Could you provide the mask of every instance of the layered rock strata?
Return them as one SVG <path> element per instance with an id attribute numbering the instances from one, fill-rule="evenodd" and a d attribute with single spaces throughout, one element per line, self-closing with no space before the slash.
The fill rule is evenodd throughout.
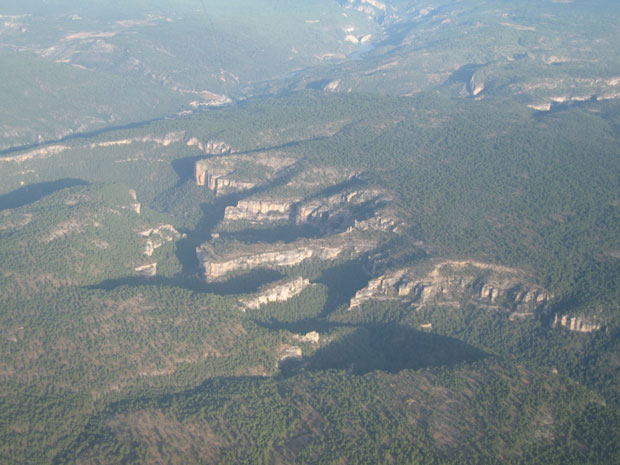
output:
<path id="1" fill-rule="evenodd" d="M 350 302 L 350 310 L 358 307 L 368 300 L 400 300 L 416 306 L 423 306 L 429 303 L 440 302 L 446 304 L 457 304 L 465 298 L 477 304 L 508 309 L 516 316 L 526 316 L 545 305 L 552 299 L 552 295 L 542 288 L 531 284 L 529 279 L 522 271 L 484 263 L 465 261 L 435 261 L 430 268 L 405 268 L 388 272 L 370 281 L 366 287 L 357 292 Z"/>
<path id="2" fill-rule="evenodd" d="M 270 303 L 286 301 L 298 295 L 306 288 L 310 286 L 310 282 L 307 278 L 299 277 L 293 280 L 281 281 L 271 285 L 257 293 L 247 297 L 240 299 L 241 304 L 246 308 L 254 310 L 259 308 L 263 305 Z"/>
<path id="3" fill-rule="evenodd" d="M 254 200 L 240 200 L 236 206 L 229 206 L 225 208 L 224 221 L 237 221 L 242 220 L 257 223 L 272 221 L 285 220 L 289 219 L 291 208 L 294 202 L 290 201 L 263 199 L 258 199 Z"/>
<path id="4" fill-rule="evenodd" d="M 287 244 L 240 244 L 235 248 L 223 253 L 218 252 L 214 247 L 207 243 L 197 248 L 196 252 L 199 261 L 204 271 L 204 276 L 207 281 L 215 281 L 220 280 L 230 273 L 261 268 L 291 267 L 310 259 L 324 260 L 328 261 L 343 257 L 354 257 L 373 248 L 377 241 L 367 239 L 353 238 L 351 234 L 344 233 L 317 240 L 300 240 Z"/>
<path id="5" fill-rule="evenodd" d="M 226 207 L 224 221 L 228 223 L 236 221 L 245 221 L 253 223 L 263 223 L 289 220 L 298 224 L 312 224 L 318 226 L 327 233 L 341 231 L 348 228 L 359 229 L 391 230 L 400 223 L 399 219 L 383 206 L 390 204 L 391 198 L 385 191 L 378 190 L 363 189 L 343 192 L 323 198 L 301 201 L 295 199 L 257 198 L 238 201 L 238 205 Z"/>
<path id="6" fill-rule="evenodd" d="M 284 169 L 293 165 L 296 160 L 292 158 L 280 155 L 271 155 L 263 153 L 258 153 L 252 157 L 245 155 L 230 155 L 198 160 L 195 164 L 195 181 L 198 186 L 206 186 L 217 195 L 221 195 L 233 192 L 238 192 L 250 189 L 274 178 Z"/>

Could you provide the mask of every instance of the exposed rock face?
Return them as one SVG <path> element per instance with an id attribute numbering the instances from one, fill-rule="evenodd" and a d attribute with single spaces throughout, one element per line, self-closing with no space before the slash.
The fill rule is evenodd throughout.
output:
<path id="1" fill-rule="evenodd" d="M 360 290 L 350 302 L 350 310 L 371 299 L 398 299 L 416 306 L 422 306 L 431 302 L 437 302 L 458 304 L 465 297 L 481 305 L 510 309 L 519 315 L 528 315 L 543 306 L 551 300 L 552 296 L 542 288 L 530 284 L 526 275 L 521 271 L 504 267 L 476 262 L 435 261 L 429 270 L 406 268 L 388 272 L 378 278 L 372 279 L 364 289 Z"/>
<path id="2" fill-rule="evenodd" d="M 130 208 L 136 213 L 140 216 L 141 210 L 141 203 L 137 201 L 137 194 L 135 190 L 130 188 L 129 193 L 131 197 L 134 202 L 130 204 Z"/>
<path id="3" fill-rule="evenodd" d="M 351 215 L 350 207 L 371 204 L 374 206 L 381 201 L 386 201 L 390 200 L 386 193 L 382 191 L 374 189 L 363 189 L 359 190 L 349 190 L 327 197 L 309 201 L 304 203 L 299 206 L 296 216 L 296 222 L 301 223 L 324 220 L 327 217 L 343 217 Z"/>
<path id="4" fill-rule="evenodd" d="M 184 139 L 185 133 L 184 131 L 175 131 L 177 132 L 167 133 L 162 137 L 158 137 L 150 135 L 148 136 L 108 141 L 97 142 L 90 144 L 90 148 L 108 147 L 133 144 L 134 142 L 151 143 L 164 146 L 165 147 L 173 143 L 180 142 Z"/>
<path id="5" fill-rule="evenodd" d="M 255 268 L 264 267 L 272 268 L 277 267 L 288 267 L 296 265 L 306 260 L 314 257 L 319 259 L 328 260 L 338 257 L 344 250 L 343 246 L 336 247 L 331 247 L 324 245 L 313 245 L 309 244 L 305 246 L 299 245 L 288 246 L 264 247 L 269 250 L 264 252 L 246 254 L 229 260 L 217 261 L 212 260 L 207 257 L 204 252 L 204 248 L 199 248 L 197 252 L 199 260 L 203 265 L 206 281 L 216 280 L 223 277 L 231 272 L 242 270 L 250 270 Z"/>
<path id="6" fill-rule="evenodd" d="M 561 315 L 556 314 L 552 323 L 552 328 L 557 328 L 555 327 L 561 326 L 571 331 L 581 332 L 586 333 L 597 331 L 601 329 L 601 325 L 593 321 L 586 318 L 566 315 L 559 316 Z"/>
<path id="7" fill-rule="evenodd" d="M 210 140 L 206 142 L 203 142 L 192 136 L 187 142 L 187 146 L 195 146 L 205 153 L 211 155 L 226 154 L 232 152 L 232 147 L 227 143 L 223 141 L 218 141 Z"/>
<path id="8" fill-rule="evenodd" d="M 141 276 L 147 277 L 151 277 L 156 276 L 157 268 L 157 263 L 155 262 L 153 263 L 148 264 L 141 266 L 135 267 L 134 270 Z"/>
<path id="9" fill-rule="evenodd" d="M 195 165 L 195 181 L 198 186 L 206 186 L 218 195 L 247 190 L 267 181 L 278 175 L 281 170 L 293 164 L 296 160 L 286 157 L 259 153 L 251 157 L 244 155 L 231 155 L 223 157 L 216 157 L 197 161 Z"/>
<path id="10" fill-rule="evenodd" d="M 312 240 L 300 240 L 287 244 L 255 244 L 251 245 L 241 244 L 235 250 L 222 254 L 218 253 L 208 242 L 197 248 L 197 257 L 204 271 L 204 275 L 207 281 L 215 281 L 223 278 L 230 273 L 240 271 L 246 271 L 258 268 L 268 268 L 289 267 L 297 265 L 309 259 L 328 260 L 333 260 L 345 255 L 352 257 L 369 250 L 377 243 L 372 240 L 353 239 L 349 233 L 343 233 L 324 239 Z"/>
<path id="11" fill-rule="evenodd" d="M 261 222 L 283 220 L 289 219 L 291 207 L 293 203 L 292 201 L 262 199 L 260 200 L 242 200 L 238 202 L 237 206 L 232 206 L 226 207 L 224 218 L 225 221 L 231 221 L 244 220 L 252 222 Z"/>
<path id="12" fill-rule="evenodd" d="M 294 199 L 258 199 L 242 200 L 235 206 L 226 207 L 224 220 L 228 222 L 242 220 L 254 223 L 263 223 L 273 221 L 291 220 L 298 224 L 312 223 L 327 233 L 340 232 L 349 228 L 358 229 L 391 230 L 401 223 L 398 218 L 382 206 L 389 204 L 391 197 L 382 190 L 361 189 L 359 190 L 350 190 L 322 198 L 301 202 Z"/>
<path id="13" fill-rule="evenodd" d="M 315 344 L 319 344 L 320 342 L 320 334 L 316 331 L 312 331 L 303 335 L 297 334 L 293 336 L 293 337 L 301 342 L 303 342 Z"/>
<path id="14" fill-rule="evenodd" d="M 286 301 L 300 294 L 304 289 L 310 285 L 310 282 L 307 278 L 299 277 L 293 280 L 279 282 L 264 289 L 258 293 L 251 296 L 240 299 L 240 302 L 246 307 L 250 309 L 257 309 L 261 306 L 269 303 Z"/>
<path id="15" fill-rule="evenodd" d="M 160 247 L 167 242 L 176 241 L 181 238 L 181 234 L 170 224 L 164 224 L 157 227 L 140 232 L 139 235 L 146 238 L 143 254 L 147 256 L 152 256 L 154 250 Z"/>
<path id="16" fill-rule="evenodd" d="M 279 362 L 282 362 L 286 360 L 302 360 L 302 352 L 301 348 L 297 346 L 287 345 L 282 345 L 279 350 Z"/>
<path id="17" fill-rule="evenodd" d="M 60 153 L 70 148 L 70 147 L 63 145 L 53 145 L 29 151 L 22 154 L 12 156 L 4 157 L 0 157 L 0 162 L 15 162 L 19 163 L 25 161 L 35 159 L 44 159 L 49 157 Z"/>
<path id="18" fill-rule="evenodd" d="M 212 168 L 208 160 L 200 160 L 196 162 L 196 185 L 201 186 L 206 186 L 217 195 L 222 195 L 231 192 L 237 192 L 247 190 L 253 188 L 256 184 L 250 181 L 237 179 L 234 178 L 233 170 L 222 167 L 216 167 Z"/>
<path id="19" fill-rule="evenodd" d="M 470 88 L 472 96 L 477 96 L 483 91 L 485 87 L 484 82 L 483 82 L 474 74 L 471 79 L 470 82 Z"/>

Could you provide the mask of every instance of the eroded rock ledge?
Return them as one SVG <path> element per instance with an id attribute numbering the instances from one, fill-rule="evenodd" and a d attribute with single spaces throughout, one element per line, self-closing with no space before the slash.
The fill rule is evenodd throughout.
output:
<path id="1" fill-rule="evenodd" d="M 294 164 L 297 160 L 280 154 L 258 153 L 251 156 L 237 154 L 223 155 L 228 152 L 220 152 L 217 156 L 196 161 L 195 166 L 195 181 L 198 186 L 206 186 L 217 195 L 248 190 L 260 184 L 270 181 L 284 169 Z M 213 148 L 208 150 L 217 151 L 219 146 Z"/>
<path id="2" fill-rule="evenodd" d="M 313 240 L 302 239 L 288 244 L 242 244 L 228 245 L 225 252 L 220 252 L 217 246 L 206 243 L 198 247 L 196 251 L 199 263 L 202 267 L 206 281 L 215 281 L 220 280 L 230 273 L 241 271 L 247 271 L 257 268 L 268 268 L 289 267 L 297 265 L 309 259 L 332 260 L 345 257 L 351 258 L 370 250 L 376 245 L 376 241 L 371 239 L 354 238 L 347 232 L 321 239 Z"/>
<path id="3" fill-rule="evenodd" d="M 286 301 L 300 294 L 306 288 L 310 286 L 310 282 L 307 278 L 299 277 L 295 279 L 280 281 L 270 285 L 255 294 L 239 299 L 240 303 L 246 308 L 254 310 L 259 308 L 263 305 L 270 303 Z"/>
<path id="4" fill-rule="evenodd" d="M 350 301 L 350 310 L 355 308 L 370 300 L 400 300 L 419 307 L 432 302 L 458 305 L 465 297 L 480 305 L 511 310 L 513 317 L 522 317 L 530 315 L 550 302 L 553 296 L 544 289 L 531 283 L 531 279 L 523 271 L 500 266 L 471 261 L 433 260 L 429 266 L 410 267 L 388 272 L 370 281 L 366 287 L 358 292 Z"/>
<path id="5" fill-rule="evenodd" d="M 302 201 L 295 199 L 271 198 L 253 198 L 239 201 L 237 205 L 226 207 L 224 218 L 224 229 L 236 221 L 243 221 L 255 224 L 265 224 L 270 222 L 285 221 L 296 224 L 312 224 L 325 234 L 330 234 L 344 231 L 348 229 L 387 231 L 397 232 L 398 227 L 403 224 L 394 208 L 389 207 L 392 203 L 392 198 L 387 192 L 377 189 L 358 189 L 345 191 L 330 196 Z"/>

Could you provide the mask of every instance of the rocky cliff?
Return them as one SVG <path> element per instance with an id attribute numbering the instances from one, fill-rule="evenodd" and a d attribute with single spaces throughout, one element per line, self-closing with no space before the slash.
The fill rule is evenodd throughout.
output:
<path id="1" fill-rule="evenodd" d="M 589 318 L 556 314 L 552 323 L 552 328 L 563 327 L 571 331 L 587 333 L 597 331 L 601 329 L 601 324 L 598 323 Z"/>
<path id="2" fill-rule="evenodd" d="M 446 304 L 458 304 L 464 299 L 468 299 L 476 304 L 511 310 L 514 316 L 527 316 L 548 303 L 552 297 L 546 290 L 531 283 L 531 279 L 522 271 L 494 265 L 470 261 L 433 260 L 427 267 L 405 268 L 388 272 L 371 280 L 365 288 L 359 291 L 350 302 L 350 310 L 358 307 L 365 302 L 372 299 L 381 300 L 392 299 L 410 303 L 414 306 L 421 306 L 433 302 L 440 302 Z"/>
<path id="3" fill-rule="evenodd" d="M 257 309 L 263 305 L 270 303 L 286 301 L 300 294 L 306 287 L 310 286 L 310 282 L 307 278 L 299 277 L 295 279 L 282 281 L 272 284 L 261 290 L 257 293 L 240 299 L 240 303 L 246 308 L 251 309 Z"/>
<path id="4" fill-rule="evenodd" d="M 206 186 L 217 195 L 222 195 L 232 192 L 244 191 L 269 181 L 282 174 L 283 170 L 294 164 L 296 159 L 279 154 L 257 153 L 251 157 L 246 155 L 220 155 L 196 161 L 195 166 L 195 181 L 198 186 Z M 224 147 L 216 146 L 213 148 L 205 148 L 212 150 L 224 150 Z"/>
<path id="5" fill-rule="evenodd" d="M 356 237 L 349 233 L 342 233 L 324 238 L 313 240 L 303 239 L 287 244 L 227 244 L 224 251 L 220 252 L 217 246 L 206 243 L 196 249 L 198 260 L 204 271 L 206 281 L 217 281 L 234 272 L 251 270 L 257 268 L 273 268 L 294 266 L 310 259 L 330 261 L 342 257 L 350 258 L 372 249 L 376 244 L 375 240 Z"/>
<path id="6" fill-rule="evenodd" d="M 374 189 L 350 189 L 333 195 L 301 201 L 295 199 L 273 198 L 256 198 L 239 201 L 237 205 L 227 207 L 224 216 L 224 222 L 230 222 L 242 220 L 254 223 L 267 223 L 273 221 L 290 220 L 297 224 L 305 224 L 309 223 L 319 227 L 325 233 L 341 232 L 349 228 L 386 230 L 399 224 L 398 218 L 389 209 L 384 207 L 390 203 L 392 199 L 385 191 Z"/>
<path id="7" fill-rule="evenodd" d="M 260 223 L 272 221 L 285 220 L 289 219 L 292 205 L 296 202 L 276 199 L 254 199 L 250 200 L 240 200 L 236 206 L 229 206 L 225 208 L 224 221 L 236 221 L 240 220 L 249 221 L 255 223 Z"/>

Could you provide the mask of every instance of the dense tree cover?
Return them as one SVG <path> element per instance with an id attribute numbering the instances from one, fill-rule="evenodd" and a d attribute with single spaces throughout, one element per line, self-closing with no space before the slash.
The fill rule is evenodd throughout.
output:
<path id="1" fill-rule="evenodd" d="M 363 95 L 326 97 L 310 91 L 281 98 L 258 100 L 234 107 L 69 142 L 70 148 L 53 156 L 3 164 L 0 227 L 0 377 L 0 458 L 6 463 L 170 463 L 182 456 L 183 463 L 500 463 L 615 463 L 618 459 L 618 303 L 618 165 L 617 106 L 599 103 L 542 115 L 506 102 L 453 102 L 434 95 L 397 99 Z M 300 158 L 307 167 L 321 166 L 358 174 L 359 182 L 391 191 L 409 229 L 396 238 L 383 239 L 370 254 L 390 258 L 389 267 L 423 261 L 429 254 L 476 259 L 526 268 L 557 296 L 552 312 L 513 322 L 505 312 L 479 308 L 464 300 L 459 307 L 432 305 L 418 310 L 401 304 L 371 302 L 348 312 L 348 299 L 367 284 L 369 257 L 329 264 L 312 259 L 290 269 L 243 272 L 224 283 L 205 283 L 200 277 L 194 248 L 209 238 L 227 207 L 244 195 L 222 196 L 193 185 L 193 162 L 208 156 L 185 144 L 190 137 L 226 141 L 247 155 L 265 150 Z M 262 228 L 247 224 L 220 230 L 222 248 L 268 240 L 275 242 L 319 235 L 318 230 L 284 222 Z M 292 300 L 243 312 L 235 297 L 255 292 L 265 283 L 299 276 L 308 277 L 314 284 Z M 138 231 L 168 222 L 188 236 L 154 251 L 160 276 L 149 279 L 133 276 L 133 266 L 145 263 Z M 548 327 L 554 312 L 579 312 L 602 319 L 605 328 L 596 334 L 577 334 Z M 19 191 L 18 181 L 32 169 L 38 175 L 39 189 Z M 300 346 L 305 360 L 279 362 L 283 347 Z M 305 198 L 333 193 L 321 183 L 296 193 Z M 260 193 L 293 195 L 291 186 L 266 186 Z M 147 140 L 182 131 L 179 141 L 166 145 Z M 131 210 L 130 186 L 143 204 L 140 216 Z M 311 330 L 320 332 L 319 345 L 298 338 Z M 134 138 L 132 143 L 96 147 L 90 144 Z M 62 179 L 84 180 L 78 183 L 52 184 Z M 430 321 L 432 333 L 417 330 Z M 424 238 L 426 252 L 415 244 Z"/>

